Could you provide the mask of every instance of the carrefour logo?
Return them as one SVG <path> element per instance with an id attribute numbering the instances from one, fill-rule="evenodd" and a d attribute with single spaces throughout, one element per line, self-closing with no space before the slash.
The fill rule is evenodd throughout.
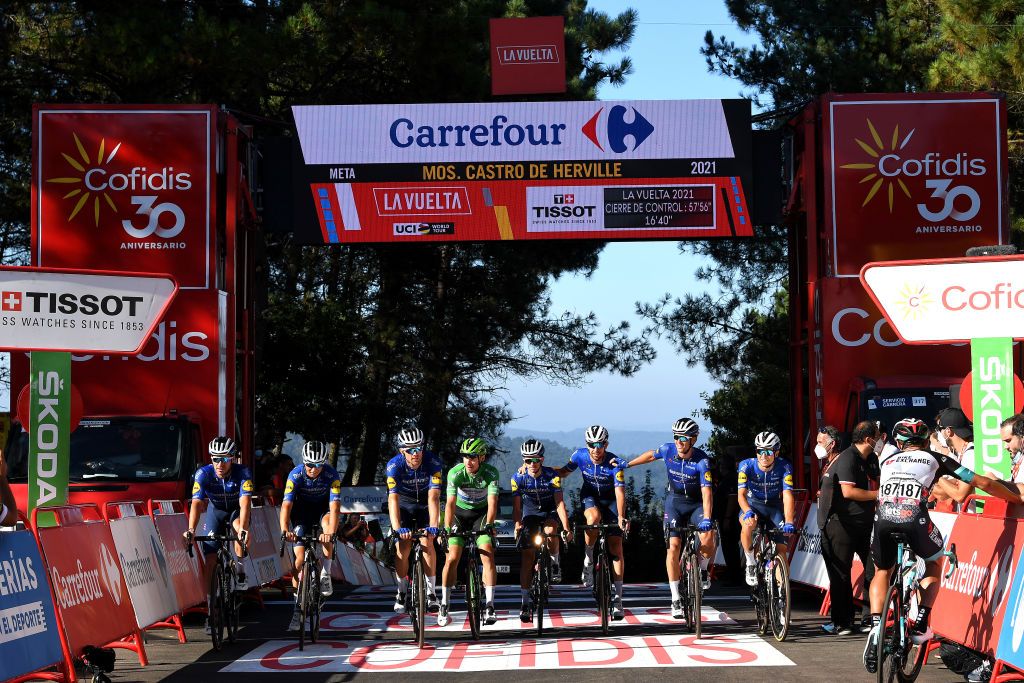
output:
<path id="1" fill-rule="evenodd" d="M 975 217 L 981 208 L 980 196 L 974 188 L 963 184 L 953 185 L 954 181 L 960 178 L 983 176 L 987 173 L 985 159 L 973 158 L 966 152 L 959 152 L 949 156 L 937 151 L 922 152 L 910 146 L 916 127 L 903 134 L 898 124 L 883 138 L 870 120 L 866 118 L 866 140 L 855 136 L 854 141 L 866 157 L 861 161 L 841 164 L 839 168 L 864 172 L 858 183 L 866 188 L 861 206 L 865 207 L 880 195 L 887 204 L 890 215 L 900 198 L 915 199 L 906 181 L 924 177 L 924 187 L 932 191 L 928 199 L 937 201 L 917 203 L 916 207 L 922 218 L 935 223 L 951 218 L 958 221 L 968 221 Z"/>
<path id="2" fill-rule="evenodd" d="M 621 105 L 615 105 L 609 110 L 604 128 L 605 132 L 604 141 L 613 152 L 620 154 L 630 150 L 626 143 L 627 136 L 632 138 L 632 150 L 636 150 L 654 131 L 654 126 L 638 112 L 636 108 L 632 107 L 632 119 L 627 123 L 625 119 L 626 107 Z M 600 119 L 604 111 L 603 106 L 587 121 L 582 128 L 583 133 L 595 146 L 604 151 L 599 130 Z"/>
<path id="3" fill-rule="evenodd" d="M 157 203 L 158 192 L 191 190 L 192 186 L 191 175 L 168 166 L 155 169 L 144 166 L 135 166 L 125 171 L 114 169 L 113 164 L 122 146 L 122 142 L 112 143 L 108 153 L 108 141 L 102 138 L 93 152 L 88 152 L 76 133 L 72 133 L 75 150 L 71 155 L 63 151 L 61 155 L 71 170 L 69 175 L 47 178 L 46 183 L 69 186 L 69 191 L 62 197 L 71 207 L 67 220 L 71 222 L 84 208 L 91 207 L 94 226 L 99 227 L 100 219 L 104 212 L 119 213 L 117 193 L 130 192 L 129 202 L 139 207 L 135 213 L 144 217 L 145 225 L 136 226 L 132 219 L 122 220 L 122 226 L 129 235 L 136 238 L 156 236 L 166 238 L 176 237 L 185 226 L 185 216 L 180 206 L 170 202 Z M 169 217 L 160 221 L 163 213 Z"/>

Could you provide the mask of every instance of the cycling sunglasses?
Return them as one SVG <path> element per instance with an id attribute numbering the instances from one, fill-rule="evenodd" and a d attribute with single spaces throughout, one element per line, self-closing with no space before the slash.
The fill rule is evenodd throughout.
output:
<path id="1" fill-rule="evenodd" d="M 690 441 L 691 441 L 691 437 L 690 437 L 683 435 L 677 435 L 679 436 L 675 436 L 675 440 L 682 443 L 686 443 Z"/>
<path id="2" fill-rule="evenodd" d="M 769 449 L 757 449 L 757 456 L 761 457 L 776 456 L 776 451 Z"/>
<path id="3" fill-rule="evenodd" d="M 541 463 L 543 462 L 543 458 L 524 458 L 523 461 L 526 464 L 532 464 Z"/>
<path id="4" fill-rule="evenodd" d="M 411 448 L 408 448 L 404 450 L 411 455 L 415 455 L 420 453 L 423 451 L 422 447 L 415 447 Z"/>
<path id="5" fill-rule="evenodd" d="M 606 442 L 587 442 L 587 446 L 592 449 L 599 449 L 607 445 Z"/>
<path id="6" fill-rule="evenodd" d="M 216 464 L 228 463 L 232 461 L 234 457 L 228 456 L 211 456 L 211 461 Z"/>

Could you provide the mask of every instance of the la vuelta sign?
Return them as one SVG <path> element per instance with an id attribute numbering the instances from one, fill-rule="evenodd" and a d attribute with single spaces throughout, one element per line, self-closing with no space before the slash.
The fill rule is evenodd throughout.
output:
<path id="1" fill-rule="evenodd" d="M 214 136 L 217 112 L 213 107 L 58 105 L 34 106 L 33 138 L 32 227 L 34 266 L 63 268 L 91 268 L 174 273 L 183 288 L 206 288 L 212 282 L 212 234 L 214 211 Z"/>

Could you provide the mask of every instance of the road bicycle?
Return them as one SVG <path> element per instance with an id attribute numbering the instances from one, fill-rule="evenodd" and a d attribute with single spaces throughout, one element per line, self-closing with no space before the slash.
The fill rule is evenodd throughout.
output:
<path id="1" fill-rule="evenodd" d="M 928 643 L 914 644 L 912 637 L 921 597 L 920 580 L 923 576 L 917 556 L 910 547 L 907 537 L 902 533 L 896 532 L 889 535 L 897 544 L 897 563 L 890 575 L 890 582 L 880 621 L 876 653 L 877 661 L 877 682 L 888 683 L 897 680 L 903 683 L 911 683 L 916 680 L 927 657 Z M 949 559 L 949 568 L 945 575 L 947 579 L 951 577 L 958 563 L 954 544 L 942 553 Z"/>
<path id="2" fill-rule="evenodd" d="M 466 572 L 466 595 L 467 609 L 473 640 L 479 640 L 480 631 L 485 604 L 482 597 L 484 592 L 482 574 L 482 567 L 479 557 L 479 550 L 476 544 L 477 539 L 481 536 L 489 536 L 492 540 L 492 547 L 496 547 L 495 531 L 491 529 L 478 531 L 471 530 L 445 533 L 444 539 L 456 537 L 464 540 L 465 544 Z"/>
<path id="3" fill-rule="evenodd" d="M 216 558 L 208 589 L 208 621 L 213 648 L 219 651 L 222 647 L 226 631 L 228 642 L 235 642 L 239 625 L 239 601 L 236 591 L 238 581 L 235 563 L 227 544 L 240 539 L 233 533 L 191 537 L 194 542 L 207 541 L 215 544 Z M 186 541 L 186 548 L 189 556 L 193 557 L 193 543 Z M 247 552 L 243 544 L 243 558 Z"/>
<path id="4" fill-rule="evenodd" d="M 315 525 L 310 534 L 299 536 L 295 539 L 306 547 L 302 564 L 295 568 L 298 584 L 296 591 L 297 599 L 296 603 L 301 615 L 299 631 L 299 650 L 303 651 L 307 633 L 311 643 L 316 643 L 319 637 L 321 609 L 324 601 L 320 589 L 319 580 L 322 568 L 321 551 L 322 544 L 319 539 L 322 527 Z M 286 542 L 286 534 L 282 532 L 279 554 L 283 558 Z"/>
<path id="5" fill-rule="evenodd" d="M 410 617 L 414 632 L 414 638 L 419 648 L 423 648 L 425 639 L 427 606 L 426 591 L 426 559 L 423 545 L 417 541 L 428 537 L 426 531 L 421 529 L 412 532 L 409 540 L 414 541 L 412 545 L 412 552 L 409 563 L 410 583 L 410 590 L 406 598 L 406 611 Z M 391 540 L 395 543 L 401 540 L 399 536 L 393 535 Z"/>
<path id="6" fill-rule="evenodd" d="M 593 591 L 601 621 L 602 634 L 608 635 L 611 616 L 612 584 L 612 571 L 611 562 L 615 559 L 610 554 L 607 547 L 607 532 L 620 529 L 618 524 L 595 524 L 593 525 L 578 525 L 574 531 L 574 536 L 580 531 L 594 530 L 598 532 L 598 539 L 595 545 L 593 573 Z M 582 542 L 586 543 L 584 535 L 580 535 Z"/>
<path id="7" fill-rule="evenodd" d="M 790 622 L 791 600 L 789 571 L 787 559 L 778 549 L 775 539 L 776 529 L 769 518 L 759 515 L 753 538 L 757 583 L 752 589 L 751 596 L 755 605 L 759 635 L 764 635 L 770 630 L 777 641 L 782 642 L 787 638 Z M 799 535 L 799 530 L 792 535 Z"/>
<path id="8" fill-rule="evenodd" d="M 524 539 L 535 548 L 535 556 L 532 579 L 530 583 L 529 592 L 533 608 L 533 620 L 536 627 L 538 637 L 543 636 L 543 622 L 545 608 L 550 601 L 550 586 L 552 582 L 552 557 L 548 544 L 549 539 L 563 537 L 563 533 L 549 534 L 540 529 L 528 539 L 525 539 L 525 530 L 521 531 L 522 537 L 519 542 L 520 546 Z"/>
<path id="9" fill-rule="evenodd" d="M 700 533 L 694 525 L 668 527 L 670 531 L 675 530 L 682 534 L 680 558 L 680 597 L 683 607 L 683 614 L 688 630 L 692 631 L 696 638 L 700 638 L 702 633 L 701 610 L 703 591 L 703 583 L 701 575 Z M 713 527 L 711 534 L 715 532 L 717 527 Z"/>

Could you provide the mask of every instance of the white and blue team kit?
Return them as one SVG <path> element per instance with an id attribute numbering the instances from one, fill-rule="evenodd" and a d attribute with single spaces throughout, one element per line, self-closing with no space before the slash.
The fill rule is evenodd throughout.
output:
<path id="1" fill-rule="evenodd" d="M 615 488 L 625 488 L 624 467 L 620 464 L 612 464 L 618 458 L 612 453 L 607 451 L 601 463 L 594 463 L 587 448 L 579 448 L 571 456 L 564 468 L 568 474 L 579 469 L 583 478 L 580 494 L 581 503 L 584 509 L 596 508 L 600 511 L 603 523 L 612 524 L 617 522 L 619 513 L 615 497 Z"/>
<path id="2" fill-rule="evenodd" d="M 413 530 L 425 528 L 429 525 L 428 496 L 430 490 L 441 490 L 443 463 L 433 451 L 424 451 L 420 466 L 414 469 L 407 464 L 405 457 L 402 453 L 396 454 L 388 463 L 385 470 L 388 494 L 397 494 L 399 499 L 401 526 Z"/>
<path id="3" fill-rule="evenodd" d="M 784 523 L 784 516 L 782 496 L 783 491 L 793 491 L 793 467 L 785 458 L 777 457 L 769 470 L 765 471 L 761 469 L 756 458 L 749 458 L 742 461 L 738 467 L 737 489 L 746 489 L 748 506 L 760 517 L 771 519 L 774 526 L 781 527 Z"/>
<path id="4" fill-rule="evenodd" d="M 283 502 L 292 502 L 293 506 L 290 513 L 290 518 L 297 536 L 307 535 L 313 527 L 320 523 L 322 518 L 329 510 L 330 502 L 341 502 L 341 478 L 337 471 L 329 465 L 324 465 L 318 476 L 314 478 L 307 474 L 304 465 L 299 465 L 290 472 L 287 478 L 283 498 Z"/>
<path id="5" fill-rule="evenodd" d="M 229 522 L 237 518 L 240 511 L 240 498 L 252 496 L 254 490 L 253 479 L 248 467 L 233 464 L 226 478 L 219 478 L 212 464 L 208 464 L 196 470 L 192 492 L 192 500 L 209 500 L 205 523 L 209 534 L 224 534 Z M 216 551 L 214 542 L 204 541 L 203 546 L 207 555 Z"/>
<path id="6" fill-rule="evenodd" d="M 702 489 L 712 487 L 711 460 L 703 450 L 692 447 L 687 458 L 680 458 L 675 443 L 669 442 L 664 444 L 654 452 L 653 457 L 665 463 L 668 479 L 664 509 L 664 523 L 669 537 L 681 537 L 682 533 L 677 527 L 685 527 L 688 523 L 697 526 L 705 519 L 704 514 Z"/>

